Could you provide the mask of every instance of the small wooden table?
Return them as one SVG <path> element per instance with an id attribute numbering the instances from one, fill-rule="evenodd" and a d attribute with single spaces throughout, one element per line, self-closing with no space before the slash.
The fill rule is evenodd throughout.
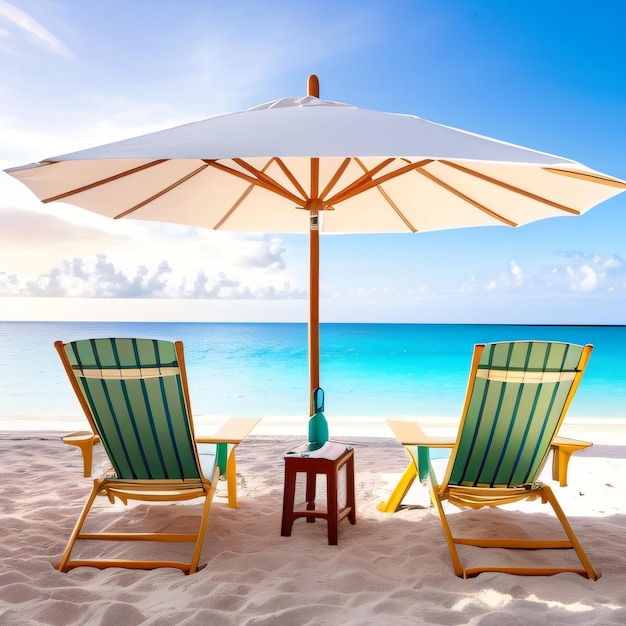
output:
<path id="1" fill-rule="evenodd" d="M 288 453 L 285 457 L 284 493 L 281 532 L 281 536 L 290 536 L 294 520 L 304 516 L 308 523 L 314 523 L 316 518 L 326 519 L 328 526 L 328 545 L 338 545 L 338 523 L 346 517 L 353 526 L 356 522 L 355 490 L 354 477 L 354 450 L 348 447 L 335 458 L 326 458 L 322 456 L 313 456 L 315 452 L 309 455 L 305 452 Z M 306 511 L 294 511 L 297 472 L 306 474 Z M 326 475 L 327 493 L 327 505 L 325 511 L 316 509 L 315 503 L 317 478 L 319 474 Z M 345 507 L 339 510 L 338 499 L 339 471 L 345 467 L 346 498 Z M 335 456 L 331 452 L 328 456 Z"/>

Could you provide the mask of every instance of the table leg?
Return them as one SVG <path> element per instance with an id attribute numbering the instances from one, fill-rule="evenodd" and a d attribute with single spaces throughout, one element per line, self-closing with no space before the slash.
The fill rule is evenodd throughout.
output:
<path id="1" fill-rule="evenodd" d="M 317 473 L 314 471 L 307 471 L 306 474 L 306 510 L 315 510 L 316 487 L 317 477 Z M 314 515 L 306 517 L 307 523 L 315 523 L 315 516 Z"/>
<path id="2" fill-rule="evenodd" d="M 281 536 L 291 536 L 291 533 L 294 520 L 293 512 L 294 507 L 296 480 L 296 472 L 285 471 L 282 518 L 281 531 Z"/>
<path id="3" fill-rule="evenodd" d="M 352 525 L 356 524 L 356 503 L 355 492 L 354 469 L 354 456 L 351 455 L 346 464 L 346 506 L 350 506 L 350 512 L 348 515 L 348 520 Z"/>
<path id="4" fill-rule="evenodd" d="M 329 545 L 337 545 L 338 541 L 338 487 L 337 480 L 338 470 L 327 472 L 327 513 L 328 535 L 328 541 Z"/>

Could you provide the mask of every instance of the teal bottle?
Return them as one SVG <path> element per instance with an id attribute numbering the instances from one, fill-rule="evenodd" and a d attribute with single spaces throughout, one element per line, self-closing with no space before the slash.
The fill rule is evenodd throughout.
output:
<path id="1" fill-rule="evenodd" d="M 309 422 L 309 444 L 315 444 L 315 448 L 322 447 L 329 439 L 328 423 L 324 415 L 324 391 L 320 388 L 316 388 L 313 392 L 313 403 L 314 413 Z"/>

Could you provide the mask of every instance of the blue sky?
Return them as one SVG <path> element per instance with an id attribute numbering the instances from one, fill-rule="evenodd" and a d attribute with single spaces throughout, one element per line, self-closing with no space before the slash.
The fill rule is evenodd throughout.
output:
<path id="1" fill-rule="evenodd" d="M 152 0 L 0 0 L 0 169 L 253 106 L 280 97 L 305 95 L 308 74 L 319 75 L 322 97 L 370 109 L 409 114 L 575 160 L 609 175 L 626 179 L 626 4 L 621 0 L 507 0 L 318 1 L 314 3 L 190 0 L 179 2 Z M 0 172 L 0 319 L 264 321 L 306 321 L 308 308 L 308 239 L 302 235 L 217 233 L 168 224 L 110 220 L 61 203 L 42 205 L 23 185 Z M 579 217 L 544 220 L 519 228 L 479 228 L 408 235 L 335 235 L 321 238 L 321 321 L 626 324 L 626 192 Z"/>

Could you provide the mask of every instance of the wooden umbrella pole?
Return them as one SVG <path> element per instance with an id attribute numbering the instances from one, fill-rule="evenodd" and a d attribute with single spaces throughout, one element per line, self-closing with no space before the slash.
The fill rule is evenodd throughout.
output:
<path id="1" fill-rule="evenodd" d="M 309 362 L 310 384 L 310 415 L 314 414 L 313 397 L 313 391 L 320 386 L 319 366 L 319 354 L 320 350 L 319 331 L 319 245 L 318 212 L 317 207 L 313 207 L 310 212 L 310 272 L 309 297 L 310 301 L 309 322 Z"/>
<path id="2" fill-rule="evenodd" d="M 319 81 L 317 75 L 310 75 L 308 79 L 308 83 L 307 94 L 314 97 L 319 98 Z"/>
<path id="3" fill-rule="evenodd" d="M 319 339 L 319 223 L 318 223 L 320 204 L 318 197 L 319 193 L 319 158 L 311 158 L 311 175 L 309 209 L 310 215 L 310 280 L 309 297 L 310 301 L 309 322 L 309 363 L 310 385 L 310 415 L 314 414 L 315 410 L 313 398 L 313 391 L 320 386 L 319 363 L 320 344 Z M 317 76 L 311 75 L 308 80 L 308 95 L 319 98 L 319 82 Z"/>

